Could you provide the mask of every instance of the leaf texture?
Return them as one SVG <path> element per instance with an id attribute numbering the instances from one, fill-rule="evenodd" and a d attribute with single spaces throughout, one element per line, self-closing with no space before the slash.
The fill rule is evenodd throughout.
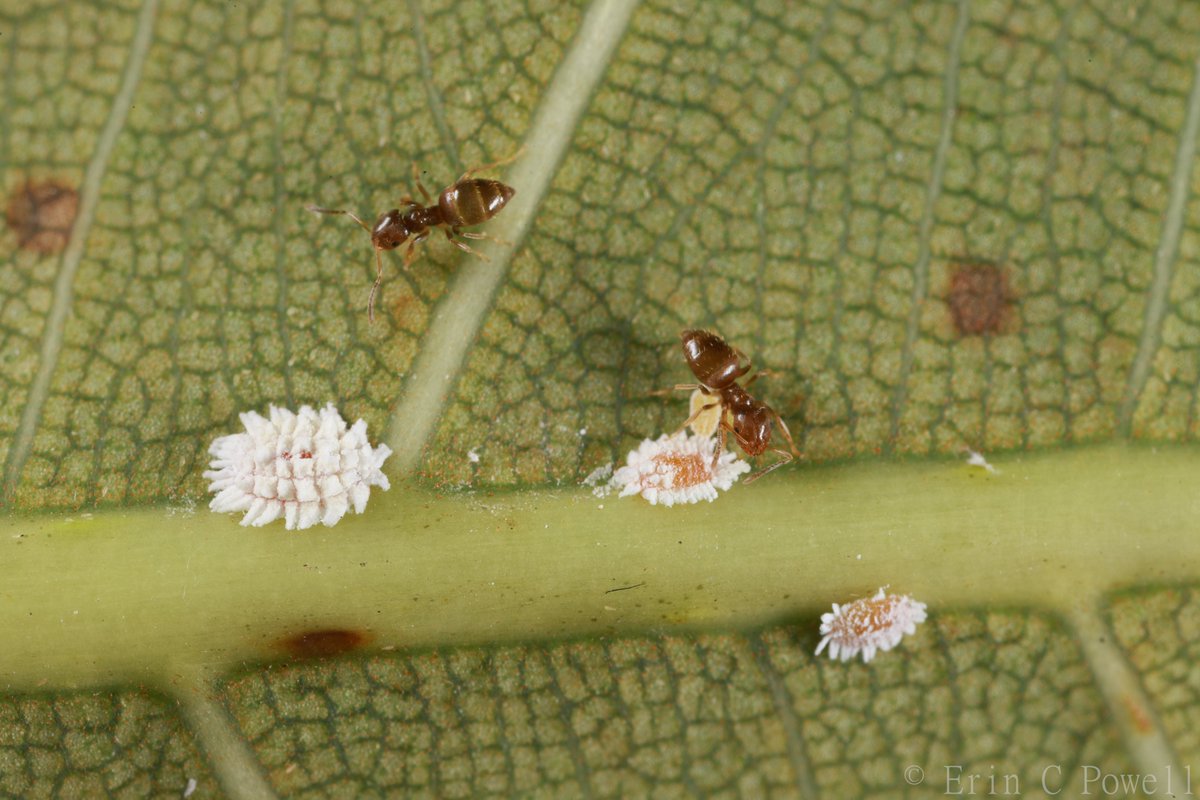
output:
<path id="1" fill-rule="evenodd" d="M 1120 444 L 1192 443 L 1200 426 L 1200 200 L 1200 12 L 1193 3 L 1103 0 L 753 0 L 498 0 L 295 0 L 266 4 L 109 0 L 101 4 L 0 2 L 0 498 L 12 536 L 0 539 L 0 676 L 0 796 L 180 796 L 195 778 L 195 797 L 934 797 L 951 793 L 953 777 L 1016 781 L 1023 796 L 1083 793 L 1089 764 L 1111 773 L 1164 775 L 1197 758 L 1195 509 L 1177 498 L 1198 476 L 1174 449 L 1160 482 L 1169 513 L 1111 491 L 1111 520 L 1087 515 L 1088 491 L 1047 509 L 1045 484 L 1028 491 L 921 470 L 966 448 L 1003 456 L 1106 441 L 1117 447 L 1066 453 L 1075 481 L 1103 487 L 1156 452 Z M 409 493 L 342 529 L 234 546 L 211 532 L 202 474 L 212 438 L 236 430 L 238 412 L 329 402 L 411 457 L 400 469 L 445 495 Z M 652 394 L 691 379 L 678 351 L 680 329 L 714 327 L 772 373 L 754 389 L 789 422 L 806 463 L 771 476 L 773 505 L 660 512 L 574 492 L 554 492 L 685 419 L 685 399 Z M 375 265 L 368 236 L 346 218 L 309 215 L 306 204 L 348 209 L 370 221 L 418 193 L 410 169 L 436 191 L 473 166 L 520 153 L 496 178 L 542 171 L 546 188 L 515 183 L 519 200 L 485 230 L 514 233 L 479 262 L 433 234 L 405 270 L 403 250 L 387 254 L 376 324 L 364 312 Z M 896 651 L 867 666 L 812 657 L 819 611 L 875 589 L 883 561 L 898 589 L 907 580 L 954 597 Z M 591 563 L 670 578 L 664 587 L 596 608 L 591 582 L 634 580 L 589 573 Z M 992 562 L 961 570 L 952 591 L 930 578 L 965 555 Z M 877 471 L 879 458 L 912 458 L 905 486 Z M 563 528 L 553 536 L 522 527 L 541 513 Z M 1147 564 L 1136 543 L 1159 555 L 1179 544 L 1172 564 Z M 694 568 L 725 594 L 678 582 Z M 1127 560 L 1080 578 L 1109 549 Z M 324 644 L 274 639 L 281 623 Z M 1094 554 L 1068 548 L 1095 525 Z M 80 618 L 43 613 L 83 598 Z M 796 519 L 844 521 L 814 534 Z M 923 519 L 951 536 L 912 535 Z M 864 481 L 861 497 L 836 495 L 851 480 Z"/>
<path id="2" fill-rule="evenodd" d="M 1200 623 L 1200 606 L 1194 586 L 1151 589 L 1128 593 L 1113 600 L 1110 611 L 1113 628 L 1120 644 L 1143 679 L 1146 689 L 1183 763 L 1194 763 L 1200 755 L 1200 727 L 1196 724 L 1200 706 L 1196 693 L 1195 675 L 1197 628 Z"/>
<path id="3" fill-rule="evenodd" d="M 67 228 L 42 248 L 20 249 L 21 233 L 11 222 L 11 204 L 28 184 L 54 183 L 70 189 L 81 184 L 89 155 L 94 151 L 111 98 L 115 96 L 132 37 L 137 7 L 131 3 L 108 3 L 102 7 L 88 6 L 49 9 L 8 4 L 0 11 L 0 24 L 4 30 L 3 121 L 0 125 L 0 165 L 6 197 L 4 226 L 0 231 L 0 356 L 3 360 L 0 372 L 0 460 L 5 466 L 7 479 L 13 459 L 12 447 L 40 365 L 40 342 L 44 338 Z"/>
<path id="4" fill-rule="evenodd" d="M 761 393 L 790 421 L 806 457 L 820 460 L 883 452 L 919 454 L 1023 448 L 1092 440 L 1118 433 L 1122 402 L 1140 340 L 1157 337 L 1165 319 L 1147 317 L 1147 302 L 1174 181 L 1194 188 L 1194 167 L 1175 163 L 1193 83 L 1197 23 L 1182 6 L 1147 6 L 1129 14 L 1127 4 L 924 3 L 916 7 L 839 3 L 729 8 L 651 3 L 639 11 L 529 239 L 487 320 L 427 459 L 430 475 L 452 482 L 530 483 L 577 478 L 686 417 L 683 400 L 669 406 L 649 392 L 691 379 L 674 344 L 682 327 L 711 324 L 774 372 Z M 951 288 L 957 271 L 993 267 L 1004 286 L 995 297 L 954 302 Z M 1154 430 L 1186 438 L 1191 405 L 1178 399 Z M 1164 314 L 1192 316 L 1185 268 L 1167 263 L 1178 284 Z M 955 312 L 977 317 L 996 305 L 992 327 L 958 329 Z M 481 455 L 477 466 L 462 457 L 472 447 Z"/>
<path id="5" fill-rule="evenodd" d="M 169 701 L 140 691 L 110 693 L 97 692 L 4 698 L 0 704 L 0 796 L 29 798 L 72 797 L 145 797 L 178 798 L 192 785 L 192 798 L 224 797 L 192 735 L 185 729 Z"/>
<path id="6" fill-rule="evenodd" d="M 516 4 L 416 4 L 426 38 L 439 44 L 424 67 L 409 15 L 349 4 L 275 4 L 253 8 L 199 2 L 187 13 L 167 13 L 156 26 L 133 108 L 106 170 L 95 222 L 73 287 L 74 301 L 47 394 L 38 431 L 12 500 L 24 507 L 142 501 L 200 494 L 208 442 L 234 426 L 243 410 L 336 402 L 346 416 L 381 429 L 435 301 L 443 294 L 452 249 L 432 243 L 422 251 L 421 269 L 403 273 L 390 263 L 386 323 L 370 327 L 363 312 L 374 267 L 369 240 L 349 221 L 316 217 L 303 210 L 307 203 L 349 207 L 368 218 L 416 191 L 409 183 L 410 163 L 421 163 L 431 184 L 450 181 L 464 166 L 511 153 L 578 17 L 568 5 L 539 10 Z M 509 37 L 484 36 L 492 28 L 510 30 Z"/>
<path id="7" fill-rule="evenodd" d="M 847 666 L 812 656 L 813 638 L 787 626 L 740 636 L 648 637 L 540 648 L 441 651 L 316 667 L 303 666 L 237 677 L 227 688 L 229 705 L 281 795 L 324 797 L 640 796 L 671 797 L 807 796 L 844 797 L 893 796 L 906 767 L 916 765 L 929 775 L 910 796 L 945 796 L 945 764 L 961 766 L 964 775 L 1013 774 L 1032 790 L 1041 788 L 1042 764 L 1061 765 L 1048 788 L 1079 788 L 1079 765 L 1103 762 L 1120 769 L 1117 737 L 1070 635 L 1050 619 L 1009 613 L 947 614 L 878 664 Z"/>

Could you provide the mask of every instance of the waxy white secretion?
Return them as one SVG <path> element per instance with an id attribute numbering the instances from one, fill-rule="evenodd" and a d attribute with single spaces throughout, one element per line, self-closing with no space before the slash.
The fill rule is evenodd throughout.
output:
<path id="1" fill-rule="evenodd" d="M 318 412 L 306 405 L 297 412 L 271 406 L 268 418 L 252 411 L 239 415 L 246 432 L 216 438 L 208 450 L 214 457 L 204 477 L 212 481 L 209 488 L 216 496 L 209 505 L 214 512 L 245 511 L 241 525 L 262 526 L 282 517 L 288 530 L 309 528 L 319 522 L 332 527 L 352 506 L 356 513 L 364 513 L 372 485 L 387 491 L 390 483 L 380 468 L 392 451 L 385 444 L 372 448 L 366 436 L 367 423 L 360 419 L 350 428 L 331 403 Z"/>
<path id="2" fill-rule="evenodd" d="M 846 661 L 861 653 L 864 662 L 870 662 L 878 651 L 887 651 L 898 645 L 904 635 L 914 634 L 917 624 L 926 621 L 926 605 L 908 595 L 888 594 L 881 587 L 873 597 L 859 599 L 845 605 L 833 604 L 833 612 L 822 614 L 820 630 L 823 636 L 816 649 L 817 656 L 828 646 L 830 658 Z"/>
<path id="3" fill-rule="evenodd" d="M 652 504 L 670 505 L 715 500 L 719 490 L 727 490 L 751 467 L 729 450 L 724 450 L 713 464 L 716 440 L 707 436 L 681 434 L 665 435 L 656 440 L 645 439 L 638 448 L 627 455 L 627 464 L 615 471 L 609 485 L 620 490 L 620 496 L 639 494 Z"/>

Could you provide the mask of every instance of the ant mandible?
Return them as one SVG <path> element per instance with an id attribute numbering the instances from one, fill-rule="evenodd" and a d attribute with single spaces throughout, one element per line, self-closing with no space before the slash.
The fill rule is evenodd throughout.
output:
<path id="1" fill-rule="evenodd" d="M 684 429 L 705 412 L 716 406 L 720 407 L 720 435 L 714 455 L 714 465 L 723 450 L 727 433 L 732 432 L 741 449 L 750 457 L 761 455 L 769 448 L 772 434 L 772 420 L 778 423 L 791 452 L 776 448 L 771 449 L 783 458 L 747 479 L 748 483 L 800 456 L 786 423 L 773 408 L 749 394 L 745 389 L 765 372 L 760 372 L 750 378 L 743 387 L 736 381 L 752 369 L 751 360 L 739 349 L 730 345 L 716 333 L 690 328 L 680 334 L 685 359 L 699 383 L 675 385 L 674 390 L 700 390 L 703 395 L 714 397 L 715 401 L 702 404 L 679 429 Z"/>
<path id="2" fill-rule="evenodd" d="M 455 237 L 471 239 L 489 239 L 486 234 L 461 231 L 462 227 L 482 224 L 497 215 L 515 193 L 515 189 L 496 180 L 471 178 L 474 174 L 492 169 L 512 161 L 520 155 L 520 151 L 504 160 L 468 169 L 455 183 L 441 190 L 435 202 L 422 183 L 415 162 L 412 167 L 414 181 L 427 205 L 422 205 L 407 195 L 399 200 L 408 210 L 392 209 L 380 215 L 373 228 L 353 213 L 343 209 L 330 209 L 308 204 L 305 208 L 313 213 L 348 216 L 370 233 L 377 260 L 377 275 L 369 296 L 368 307 L 369 321 L 374 322 L 374 301 L 382 281 L 382 251 L 395 249 L 410 240 L 403 259 L 406 270 L 415 258 L 415 246 L 429 236 L 432 228 L 442 226 L 447 239 L 460 249 L 487 261 L 487 256 L 473 249 Z"/>

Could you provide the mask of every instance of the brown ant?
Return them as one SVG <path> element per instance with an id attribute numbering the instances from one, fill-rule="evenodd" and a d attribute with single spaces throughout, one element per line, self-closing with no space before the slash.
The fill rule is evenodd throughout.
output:
<path id="1" fill-rule="evenodd" d="M 704 330 L 688 329 L 680 334 L 685 359 L 699 383 L 675 385 L 674 390 L 700 390 L 703 395 L 714 397 L 715 401 L 702 404 L 680 428 L 685 428 L 713 407 L 720 407 L 720 435 L 714 455 L 714 465 L 723 450 L 727 433 L 732 432 L 741 449 L 750 457 L 761 455 L 769 448 L 772 434 L 772 420 L 777 421 L 791 452 L 776 448 L 771 449 L 783 458 L 747 479 L 748 483 L 800 456 L 786 423 L 774 409 L 748 393 L 745 388 L 767 372 L 761 371 L 750 378 L 743 387 L 736 382 L 752 368 L 751 360 L 739 349 L 730 345 L 718 335 Z"/>
<path id="2" fill-rule="evenodd" d="M 399 248 L 407 239 L 409 243 L 404 256 L 405 269 L 415 260 L 415 246 L 429 236 L 432 228 L 442 226 L 447 239 L 457 247 L 486 261 L 488 257 L 455 238 L 482 239 L 492 238 L 485 234 L 461 231 L 462 227 L 479 225 L 495 217 L 516 192 L 512 187 L 495 180 L 471 178 L 475 174 L 510 162 L 520 155 L 520 151 L 507 159 L 469 169 L 453 184 L 443 189 L 438 195 L 436 203 L 422 183 L 415 162 L 413 166 L 413 179 L 427 205 L 422 205 L 406 195 L 400 201 L 408 210 L 393 209 L 383 213 L 372 227 L 350 211 L 307 205 L 306 209 L 315 213 L 348 216 L 370 233 L 377 258 L 377 276 L 370 293 L 368 304 L 369 320 L 374 321 L 374 301 L 382 280 L 382 251 Z"/>

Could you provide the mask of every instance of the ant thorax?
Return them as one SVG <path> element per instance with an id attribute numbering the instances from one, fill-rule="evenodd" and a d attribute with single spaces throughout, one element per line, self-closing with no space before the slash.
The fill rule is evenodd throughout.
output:
<path id="1" fill-rule="evenodd" d="M 722 391 L 722 399 L 724 408 L 732 419 L 733 432 L 744 452 L 750 456 L 756 456 L 765 452 L 771 440 L 772 428 L 772 412 L 766 405 L 752 396 L 738 384 L 731 384 Z"/>
<path id="2" fill-rule="evenodd" d="M 414 204 L 411 208 L 402 215 L 402 220 L 410 235 L 416 235 L 432 227 L 444 224 L 445 220 L 441 208 L 436 205 L 426 207 Z"/>

